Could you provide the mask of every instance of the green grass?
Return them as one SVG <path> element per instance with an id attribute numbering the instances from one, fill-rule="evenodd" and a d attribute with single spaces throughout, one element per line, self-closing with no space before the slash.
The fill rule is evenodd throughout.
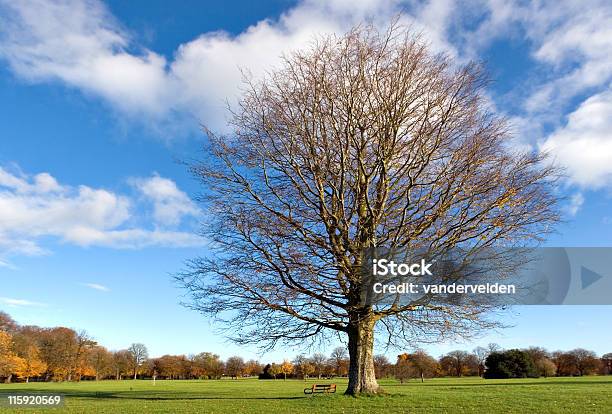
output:
<path id="1" fill-rule="evenodd" d="M 351 398 L 343 395 L 346 379 L 308 381 L 290 380 L 274 380 L 262 381 L 251 379 L 208 381 L 158 381 L 154 386 L 151 380 L 59 383 L 0 384 L 0 394 L 14 392 L 34 392 L 63 393 L 66 398 L 65 406 L 58 409 L 28 409 L 0 408 L 0 412 L 23 413 L 41 412 L 94 413 L 128 413 L 132 412 L 165 413 L 365 413 L 606 413 L 612 413 L 612 376 L 510 380 L 486 380 L 478 378 L 448 378 L 427 380 L 423 383 L 413 380 L 404 384 L 391 380 L 379 381 L 389 395 L 382 397 L 369 397 Z M 315 382 L 338 384 L 338 394 L 305 396 L 302 389 Z"/>

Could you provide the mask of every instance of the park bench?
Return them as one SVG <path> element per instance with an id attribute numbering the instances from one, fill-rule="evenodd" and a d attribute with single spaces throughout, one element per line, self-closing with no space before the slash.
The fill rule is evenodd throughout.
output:
<path id="1" fill-rule="evenodd" d="M 336 384 L 313 384 L 312 387 L 306 388 L 304 390 L 304 394 L 326 393 L 335 393 L 336 391 Z"/>

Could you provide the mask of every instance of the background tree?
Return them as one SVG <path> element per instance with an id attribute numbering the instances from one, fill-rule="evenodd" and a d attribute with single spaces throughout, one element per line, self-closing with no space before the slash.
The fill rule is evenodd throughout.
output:
<path id="1" fill-rule="evenodd" d="M 252 360 L 247 361 L 245 365 L 245 374 L 251 376 L 256 376 L 262 372 L 263 367 L 262 365 L 259 361 L 251 359 Z"/>
<path id="2" fill-rule="evenodd" d="M 316 376 L 320 379 L 325 369 L 327 361 L 327 359 L 325 355 L 320 353 L 315 353 L 310 359 L 310 361 L 314 368 L 314 372 Z"/>
<path id="3" fill-rule="evenodd" d="M 27 383 L 31 377 L 37 377 L 45 373 L 47 366 L 41 356 L 36 334 L 37 330 L 32 327 L 20 327 L 15 324 L 14 323 L 12 339 L 17 356 L 23 359 L 22 369 L 16 374 L 20 377 L 25 378 Z"/>
<path id="4" fill-rule="evenodd" d="M 55 328 L 41 329 L 36 332 L 41 357 L 47 365 L 47 379 L 62 380 L 72 379 L 74 371 L 77 366 L 77 362 L 78 334 L 74 330 L 63 327 L 57 327 Z"/>
<path id="5" fill-rule="evenodd" d="M 568 352 L 560 351 L 556 351 L 552 353 L 552 360 L 557 368 L 557 376 L 571 376 L 578 375 L 577 361 L 574 355 Z"/>
<path id="6" fill-rule="evenodd" d="M 485 362 L 486 358 L 489 354 L 490 353 L 488 349 L 480 346 L 479 346 L 475 348 L 474 347 L 473 353 L 475 356 L 478 363 L 478 376 L 482 376 L 484 372 L 485 366 Z"/>
<path id="7" fill-rule="evenodd" d="M 17 356 L 13 347 L 13 343 L 11 335 L 8 332 L 0 331 L 0 378 L 4 378 L 7 383 L 11 382 L 12 376 L 16 373 L 22 370 L 25 363 L 23 359 Z"/>
<path id="8" fill-rule="evenodd" d="M 204 353 L 197 354 L 194 358 L 194 365 L 199 375 L 197 376 L 205 376 L 211 379 L 216 379 L 220 378 L 223 374 L 225 367 L 223 362 L 218 355 L 208 352 L 202 352 Z"/>
<path id="9" fill-rule="evenodd" d="M 191 307 L 208 315 L 224 314 L 236 342 L 272 347 L 279 342 L 305 342 L 334 332 L 346 335 L 350 357 L 348 394 L 377 393 L 373 356 L 375 333 L 379 328 L 393 345 L 436 340 L 441 334 L 470 336 L 493 325 L 489 304 L 450 306 L 434 296 L 404 304 L 369 304 L 361 299 L 365 286 L 362 277 L 363 253 L 374 247 L 418 249 L 425 248 L 441 252 L 460 247 L 470 253 L 498 244 L 531 245 L 551 230 L 557 218 L 554 191 L 555 169 L 543 165 L 541 154 L 509 151 L 510 136 L 504 120 L 487 110 L 484 88 L 487 79 L 477 64 L 460 67 L 445 56 L 430 53 L 425 42 L 396 26 L 384 33 L 367 27 L 354 29 L 346 35 L 318 38 L 310 49 L 294 52 L 284 58 L 282 66 L 259 82 L 247 80 L 242 98 L 231 119 L 232 136 L 217 136 L 208 130 L 207 161 L 191 169 L 207 186 L 203 200 L 210 214 L 203 231 L 216 250 L 209 257 L 192 260 L 188 270 L 176 278 L 192 296 Z"/>
<path id="10" fill-rule="evenodd" d="M 612 373 L 612 353 L 606 353 L 601 358 L 603 370 L 604 375 L 611 375 Z"/>
<path id="11" fill-rule="evenodd" d="M 490 343 L 487 345 L 487 349 L 489 353 L 489 354 L 495 352 L 499 352 L 503 350 L 501 346 L 496 343 Z"/>
<path id="12" fill-rule="evenodd" d="M 413 371 L 409 361 L 409 356 L 405 353 L 398 355 L 396 363 L 394 367 L 394 374 L 395 378 L 399 380 L 402 385 L 405 380 L 411 378 Z"/>
<path id="13" fill-rule="evenodd" d="M 517 378 L 538 377 L 538 373 L 531 357 L 527 352 L 516 349 L 513 349 L 501 352 L 494 352 L 489 355 L 486 360 L 486 365 L 485 378 Z"/>
<path id="14" fill-rule="evenodd" d="M 600 365 L 600 361 L 595 352 L 581 348 L 577 348 L 568 352 L 569 354 L 573 356 L 575 362 L 575 366 L 580 376 L 593 374 L 597 372 Z"/>
<path id="15" fill-rule="evenodd" d="M 124 375 L 128 375 L 130 368 L 132 364 L 132 354 L 127 350 L 121 350 L 113 353 L 113 371 L 115 375 L 115 380 L 121 380 Z"/>
<path id="16" fill-rule="evenodd" d="M 17 373 L 18 376 L 26 379 L 26 383 L 28 383 L 30 378 L 39 376 L 45 372 L 47 368 L 46 364 L 40 357 L 40 352 L 38 348 L 35 344 L 31 343 L 18 348 L 18 355 L 23 361 Z"/>
<path id="17" fill-rule="evenodd" d="M 384 378 L 390 375 L 391 371 L 392 365 L 388 359 L 385 355 L 374 355 L 374 363 L 376 378 Z"/>
<path id="18" fill-rule="evenodd" d="M 548 358 L 541 358 L 534 362 L 536 368 L 539 375 L 545 377 L 545 378 L 555 376 L 557 369 L 556 365 Z"/>
<path id="19" fill-rule="evenodd" d="M 539 347 L 530 347 L 524 350 L 524 351 L 529 354 L 531 358 L 534 363 L 539 375 L 546 377 L 554 376 L 556 373 L 556 366 L 550 358 L 550 353 L 546 349 Z"/>
<path id="20" fill-rule="evenodd" d="M 131 357 L 131 367 L 133 371 L 133 380 L 137 379 L 138 369 L 144 364 L 148 358 L 148 351 L 145 345 L 141 343 L 133 343 L 127 350 Z"/>
<path id="21" fill-rule="evenodd" d="M 463 375 L 467 372 L 468 368 L 469 358 L 470 354 L 466 351 L 456 350 L 457 351 L 452 351 L 446 354 L 447 367 L 450 371 L 449 370 L 449 374 L 459 377 Z"/>
<path id="22" fill-rule="evenodd" d="M 71 353 L 71 366 L 67 378 L 69 381 L 74 378 L 79 381 L 83 375 L 93 374 L 93 371 L 88 363 L 87 356 L 90 350 L 97 344 L 89 335 L 86 331 L 83 330 L 76 333 Z"/>
<path id="23" fill-rule="evenodd" d="M 14 331 L 17 327 L 17 325 L 13 319 L 6 313 L 2 311 L 0 311 L 0 331 L 10 332 Z"/>
<path id="24" fill-rule="evenodd" d="M 287 360 L 284 360 L 282 364 L 281 363 L 280 368 L 281 374 L 282 372 L 284 376 L 284 380 L 286 380 L 288 374 L 291 374 L 293 371 L 293 366 L 291 362 Z"/>
<path id="25" fill-rule="evenodd" d="M 242 376 L 243 371 L 245 367 L 244 359 L 238 356 L 234 356 L 227 359 L 225 365 L 226 371 L 226 375 L 236 379 L 240 376 Z"/>
<path id="26" fill-rule="evenodd" d="M 273 379 L 277 379 L 277 375 L 281 374 L 282 373 L 282 369 L 280 364 L 272 363 L 268 371 L 270 375 L 271 375 L 275 378 Z"/>
<path id="27" fill-rule="evenodd" d="M 432 357 L 422 350 L 417 350 L 413 353 L 408 355 L 407 359 L 414 373 L 413 377 L 417 377 L 421 378 L 421 381 L 424 382 L 424 378 L 430 378 L 434 376 L 438 370 L 439 366 L 438 362 Z"/>
<path id="28" fill-rule="evenodd" d="M 346 347 L 336 347 L 331 353 L 330 357 L 330 361 L 333 367 L 335 374 L 339 376 L 344 376 L 348 374 L 348 364 L 349 366 L 348 353 Z"/>

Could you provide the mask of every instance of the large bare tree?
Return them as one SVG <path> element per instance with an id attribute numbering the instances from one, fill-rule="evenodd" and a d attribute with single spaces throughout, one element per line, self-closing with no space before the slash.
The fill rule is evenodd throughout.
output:
<path id="1" fill-rule="evenodd" d="M 393 343 L 433 340 L 441 336 L 472 333 L 495 324 L 489 316 L 490 306 L 443 305 L 432 302 L 375 304 L 362 301 L 364 251 L 375 247 L 404 248 L 431 246 L 442 248 L 530 244 L 546 233 L 556 220 L 553 169 L 543 164 L 541 155 L 514 151 L 505 121 L 487 110 L 483 89 L 487 82 L 479 65 L 460 66 L 447 57 L 429 52 L 427 45 L 409 31 L 395 26 L 384 33 L 370 27 L 359 27 L 342 36 L 316 38 L 309 48 L 286 55 L 281 66 L 257 82 L 247 79 L 240 104 L 232 113 L 233 133 L 221 137 L 208 130 L 207 159 L 193 166 L 193 172 L 206 184 L 202 199 L 208 210 L 208 219 L 202 228 L 214 252 L 191 261 L 188 270 L 176 277 L 190 295 L 188 306 L 223 320 L 235 342 L 273 346 L 279 342 L 302 342 L 332 334 L 347 338 L 350 360 L 348 394 L 379 392 L 372 356 L 376 330 Z"/>

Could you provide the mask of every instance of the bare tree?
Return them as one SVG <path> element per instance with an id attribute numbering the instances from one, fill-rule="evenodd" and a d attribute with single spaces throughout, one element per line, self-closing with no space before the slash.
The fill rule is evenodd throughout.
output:
<path id="1" fill-rule="evenodd" d="M 315 370 L 315 373 L 319 379 L 320 379 L 324 370 L 326 365 L 327 359 L 325 355 L 320 353 L 315 353 L 310 359 L 311 362 Z"/>
<path id="2" fill-rule="evenodd" d="M 478 362 L 478 375 L 481 376 L 484 374 L 485 365 L 485 361 L 487 357 L 489 354 L 489 350 L 486 348 L 479 346 L 473 350 L 473 354 L 474 354 Z"/>
<path id="3" fill-rule="evenodd" d="M 597 372 L 601 362 L 595 353 L 595 352 L 581 348 L 577 348 L 568 352 L 568 354 L 572 355 L 575 360 L 576 368 L 580 376 L 587 375 Z"/>
<path id="4" fill-rule="evenodd" d="M 131 363 L 133 371 L 133 379 L 137 379 L 138 370 L 141 365 L 148 359 L 148 351 L 145 345 L 141 343 L 133 343 L 128 349 L 131 359 Z"/>
<path id="5" fill-rule="evenodd" d="M 496 343 L 489 343 L 487 346 L 487 350 L 489 354 L 502 351 L 502 347 Z"/>
<path id="6" fill-rule="evenodd" d="M 347 374 L 348 368 L 348 350 L 344 347 L 336 347 L 332 352 L 330 356 L 330 362 L 334 368 L 334 371 L 337 376 L 342 376 Z"/>
<path id="7" fill-rule="evenodd" d="M 347 336 L 350 360 L 348 394 L 378 393 L 373 360 L 374 332 L 379 329 L 393 345 L 436 340 L 441 336 L 468 335 L 495 325 L 488 306 L 448 306 L 425 300 L 403 304 L 375 305 L 362 301 L 364 252 L 375 247 L 399 248 L 478 249 L 497 245 L 531 245 L 550 230 L 557 217 L 554 191 L 555 169 L 544 165 L 540 154 L 509 151 L 510 137 L 504 120 L 488 111 L 483 92 L 487 80 L 478 64 L 459 67 L 447 57 L 429 53 L 427 45 L 409 32 L 394 26 L 384 34 L 370 27 L 357 28 L 345 35 L 318 38 L 309 49 L 286 55 L 283 66 L 260 81 L 245 79 L 245 90 L 237 110 L 232 112 L 233 134 L 221 137 L 208 130 L 207 161 L 191 167 L 207 188 L 202 198 L 210 213 L 202 231 L 217 253 L 190 261 L 189 269 L 176 277 L 193 298 L 187 306 L 226 321 L 230 337 L 239 343 L 256 343 L 262 346 L 328 339 L 327 334 Z"/>
<path id="8" fill-rule="evenodd" d="M 388 376 L 389 372 L 392 367 L 392 365 L 388 359 L 385 355 L 375 355 L 373 359 L 375 368 L 376 378 L 383 378 Z"/>
<path id="9" fill-rule="evenodd" d="M 245 368 L 245 363 L 242 357 L 236 356 L 228 358 L 225 364 L 226 370 L 226 374 L 232 378 L 238 379 L 238 377 L 242 375 Z"/>
<path id="10" fill-rule="evenodd" d="M 452 370 L 454 371 L 454 375 L 458 377 L 462 376 L 466 370 L 468 365 L 468 359 L 470 354 L 465 351 L 458 350 L 450 352 L 445 356 L 447 357 L 451 363 Z"/>

